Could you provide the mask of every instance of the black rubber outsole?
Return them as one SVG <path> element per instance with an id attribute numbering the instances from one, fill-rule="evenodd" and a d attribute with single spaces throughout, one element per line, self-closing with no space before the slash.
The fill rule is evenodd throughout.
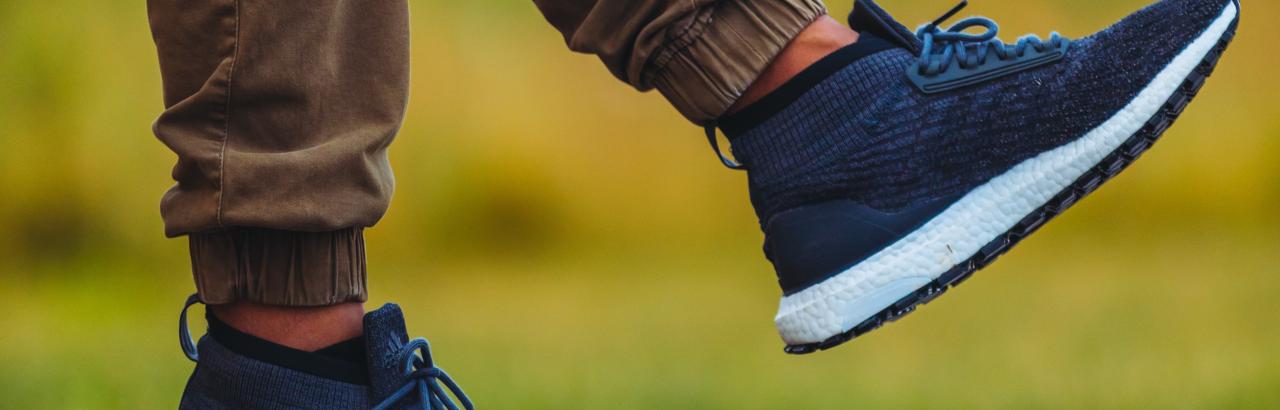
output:
<path id="1" fill-rule="evenodd" d="M 984 246 L 973 256 L 924 286 L 846 332 L 817 343 L 785 346 L 784 351 L 789 354 L 807 354 L 835 347 L 878 328 L 888 322 L 896 321 L 968 279 L 974 272 L 987 266 L 1054 217 L 1062 213 L 1084 197 L 1121 172 L 1151 147 L 1172 124 L 1196 95 L 1215 68 L 1218 61 L 1235 35 L 1239 20 L 1238 16 L 1211 51 L 1184 81 L 1156 115 L 1151 118 L 1139 131 L 1076 181 L 1006 232 Z"/>

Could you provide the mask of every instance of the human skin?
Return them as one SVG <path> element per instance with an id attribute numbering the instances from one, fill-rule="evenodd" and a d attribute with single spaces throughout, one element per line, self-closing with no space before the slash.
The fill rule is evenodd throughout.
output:
<path id="1" fill-rule="evenodd" d="M 833 52 L 856 42 L 859 34 L 829 16 L 821 16 L 798 34 L 780 53 L 729 109 L 727 113 L 731 114 L 759 100 L 782 85 L 805 69 Z"/>
<path id="2" fill-rule="evenodd" d="M 266 305 L 243 301 L 239 301 L 230 304 L 216 305 L 211 307 L 213 313 L 218 319 L 240 331 L 281 345 L 309 352 L 317 350 L 363 335 L 364 303 L 344 303 L 335 305 L 315 307 L 287 307 Z"/>

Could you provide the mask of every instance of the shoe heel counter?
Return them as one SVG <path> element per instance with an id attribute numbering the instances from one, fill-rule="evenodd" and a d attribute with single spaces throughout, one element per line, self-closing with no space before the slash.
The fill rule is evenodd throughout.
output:
<path id="1" fill-rule="evenodd" d="M 950 198 L 893 212 L 884 212 L 847 200 L 828 201 L 783 212 L 771 217 L 764 229 L 766 236 L 765 251 L 768 258 L 773 262 L 779 283 L 786 295 L 791 295 L 840 273 L 892 244 L 937 215 L 955 200 Z"/>

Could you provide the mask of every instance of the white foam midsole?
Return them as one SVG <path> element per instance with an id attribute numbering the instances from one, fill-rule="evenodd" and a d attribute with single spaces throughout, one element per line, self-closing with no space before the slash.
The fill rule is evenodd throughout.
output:
<path id="1" fill-rule="evenodd" d="M 1032 212 L 1038 209 L 1118 148 L 1151 119 L 1216 45 L 1234 20 L 1238 11 L 1232 1 L 1211 25 L 1179 54 L 1126 106 L 1105 122 L 1074 141 L 1027 160 L 972 191 L 919 229 L 853 267 L 805 290 L 782 298 L 775 321 L 783 340 L 790 345 L 816 343 L 845 332 L 976 254 L 983 246 L 1006 232 Z"/>

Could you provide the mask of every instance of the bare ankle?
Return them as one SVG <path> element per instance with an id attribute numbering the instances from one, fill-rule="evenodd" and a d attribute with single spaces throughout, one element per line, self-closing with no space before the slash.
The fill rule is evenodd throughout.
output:
<path id="1" fill-rule="evenodd" d="M 780 53 L 757 79 L 729 109 L 727 113 L 734 113 L 766 96 L 811 65 L 835 51 L 856 42 L 859 34 L 828 16 L 821 16 L 798 34 Z"/>
<path id="2" fill-rule="evenodd" d="M 271 306 L 241 301 L 230 304 L 211 306 L 213 314 L 221 321 L 240 331 L 278 344 L 305 351 L 314 351 L 363 335 L 363 303 L 347 303 L 318 307 L 291 307 Z"/>

